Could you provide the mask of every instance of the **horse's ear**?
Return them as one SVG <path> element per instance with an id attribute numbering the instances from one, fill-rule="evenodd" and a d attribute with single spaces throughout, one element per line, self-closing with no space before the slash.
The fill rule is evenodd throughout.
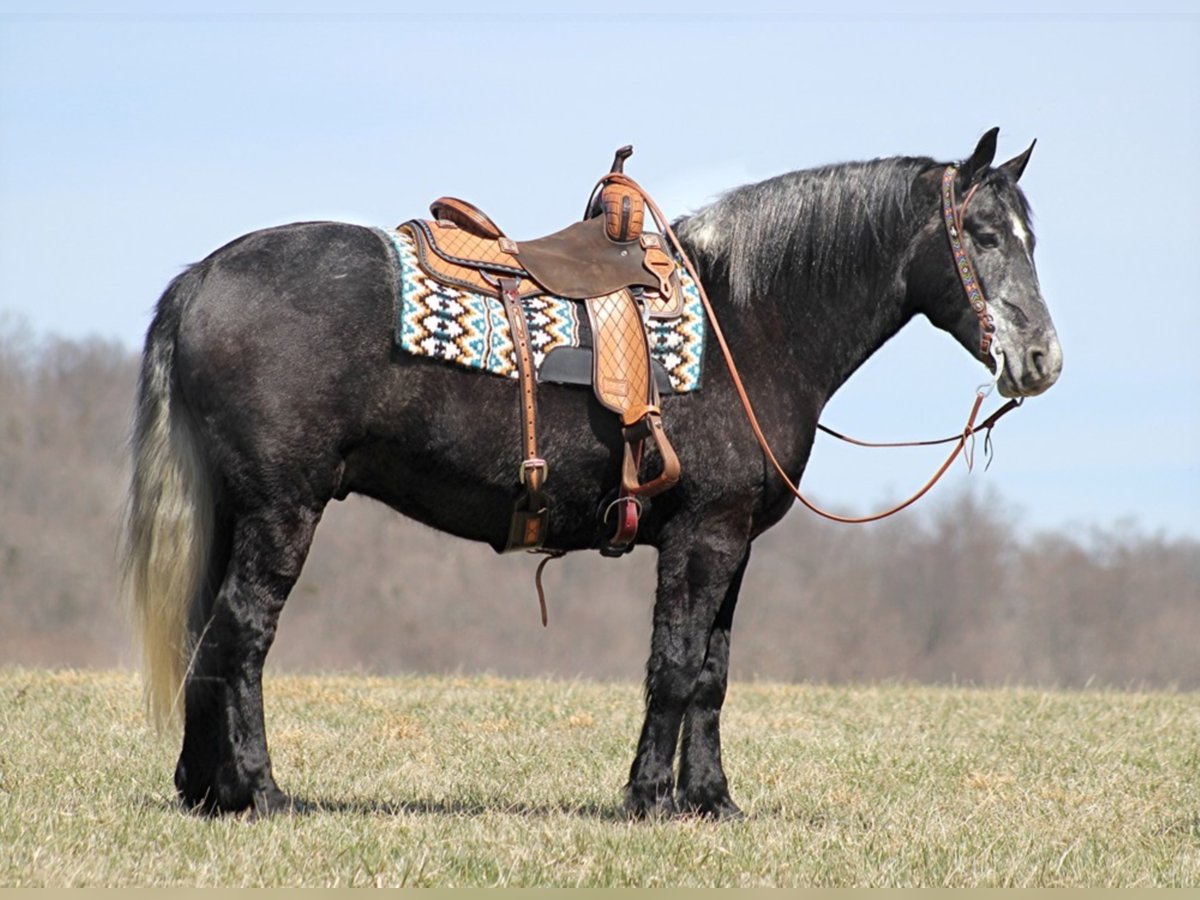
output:
<path id="1" fill-rule="evenodd" d="M 1023 173 L 1036 143 L 1036 138 L 1023 153 L 999 166 L 998 169 L 1004 172 L 1014 183 L 1018 181 Z"/>
<path id="2" fill-rule="evenodd" d="M 999 127 L 994 127 L 985 133 L 980 139 L 970 158 L 963 164 L 962 174 L 965 184 L 969 185 L 975 183 L 987 170 L 994 158 L 996 150 Z"/>

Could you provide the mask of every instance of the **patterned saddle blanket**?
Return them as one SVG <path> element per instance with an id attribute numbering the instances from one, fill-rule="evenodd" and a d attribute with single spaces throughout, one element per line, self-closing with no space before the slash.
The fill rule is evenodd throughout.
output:
<path id="1" fill-rule="evenodd" d="M 395 303 L 395 342 L 400 350 L 513 379 L 518 377 L 514 343 L 503 305 L 481 277 L 448 264 L 434 249 L 433 236 L 443 237 L 440 223 L 416 220 L 385 233 L 395 251 L 401 277 Z M 644 324 L 654 380 L 661 393 L 685 393 L 699 388 L 704 339 L 704 313 L 698 290 L 684 267 L 676 259 L 674 277 L 679 288 L 673 302 L 666 302 L 655 290 L 643 290 Z M 554 295 L 528 278 L 519 287 L 539 382 L 588 385 L 592 384 L 592 329 L 582 301 Z"/>

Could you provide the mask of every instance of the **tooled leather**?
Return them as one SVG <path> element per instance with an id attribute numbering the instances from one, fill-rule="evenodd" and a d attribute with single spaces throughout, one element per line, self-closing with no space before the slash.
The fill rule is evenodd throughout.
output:
<path id="1" fill-rule="evenodd" d="M 645 252 L 644 265 L 659 281 L 659 292 L 665 296 L 672 296 L 674 289 L 671 278 L 675 275 L 676 267 L 674 262 L 668 254 L 660 247 L 648 247 Z"/>
<path id="2" fill-rule="evenodd" d="M 599 401 L 610 410 L 622 416 L 629 410 L 645 406 L 650 396 L 651 381 L 649 356 L 644 327 L 636 305 L 628 290 L 623 290 L 590 299 L 586 303 L 593 334 L 593 372 L 594 390 Z"/>
<path id="3" fill-rule="evenodd" d="M 502 251 L 497 239 L 484 237 L 470 232 L 465 229 L 436 220 L 416 220 L 416 224 L 427 234 L 432 249 L 440 256 L 450 262 L 476 265 L 507 274 L 524 274 L 524 267 L 515 257 Z"/>
<path id="4" fill-rule="evenodd" d="M 601 192 L 600 200 L 606 214 L 606 231 L 609 238 L 615 241 L 624 242 L 637 239 L 642 233 L 644 222 L 644 203 L 639 193 L 623 185 L 607 185 Z"/>
<path id="5" fill-rule="evenodd" d="M 540 295 L 544 292 L 540 285 L 526 277 L 526 273 L 513 257 L 500 251 L 497 241 L 470 234 L 460 229 L 425 220 L 414 220 L 399 227 L 413 237 L 420 267 L 435 279 L 485 295 L 499 296 L 498 289 L 481 274 L 480 266 L 502 274 L 522 277 L 518 292 L 522 298 Z"/>
<path id="6" fill-rule="evenodd" d="M 684 304 L 684 297 L 677 269 L 670 275 L 671 292 L 668 296 L 657 290 L 647 290 L 641 295 L 646 308 L 649 318 L 669 320 L 677 318 L 683 314 Z"/>

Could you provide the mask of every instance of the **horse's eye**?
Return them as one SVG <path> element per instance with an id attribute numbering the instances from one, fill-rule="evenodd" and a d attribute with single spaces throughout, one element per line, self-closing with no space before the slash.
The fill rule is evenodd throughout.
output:
<path id="1" fill-rule="evenodd" d="M 978 232 L 974 237 L 975 242 L 980 248 L 989 250 L 999 248 L 1000 240 L 998 234 L 991 232 Z"/>

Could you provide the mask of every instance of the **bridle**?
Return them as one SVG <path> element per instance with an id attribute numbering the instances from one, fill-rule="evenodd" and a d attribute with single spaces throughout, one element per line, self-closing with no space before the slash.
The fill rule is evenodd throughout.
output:
<path id="1" fill-rule="evenodd" d="M 979 319 L 982 337 L 980 350 L 985 358 L 990 355 L 995 326 L 979 281 L 970 258 L 962 241 L 963 227 L 963 218 L 966 208 L 979 186 L 978 181 L 970 187 L 960 206 L 955 202 L 955 183 L 958 169 L 950 164 L 944 171 L 942 178 L 942 195 L 943 219 L 957 271 L 969 304 Z"/>
<path id="2" fill-rule="evenodd" d="M 954 442 L 954 446 L 947 458 L 929 480 L 908 499 L 882 512 L 860 517 L 843 516 L 823 510 L 803 496 L 774 454 L 760 426 L 728 345 L 697 271 L 664 215 L 653 199 L 628 175 L 614 173 L 606 178 L 620 182 L 640 191 L 661 230 L 668 238 L 698 289 L 703 306 L 750 425 L 764 454 L 793 496 L 812 512 L 830 520 L 850 524 L 868 523 L 888 517 L 909 506 L 928 492 L 980 431 L 985 431 L 989 440 L 991 430 L 1000 418 L 1022 403 L 1020 398 L 1010 400 L 980 423 L 976 421 L 984 400 L 1002 371 L 1002 360 L 996 358 L 996 379 L 977 390 L 968 419 L 961 433 L 950 437 L 927 441 L 891 443 L 874 443 L 850 439 L 818 424 L 822 431 L 860 446 L 875 447 L 923 446 Z M 981 286 L 962 240 L 964 211 L 979 185 L 972 185 L 961 205 L 956 203 L 954 185 L 957 168 L 950 164 L 943 173 L 942 182 L 943 219 L 959 276 L 968 301 L 979 319 L 982 333 L 981 350 L 985 357 L 991 355 L 995 328 Z M 968 452 L 967 459 L 970 467 L 972 455 Z"/>
<path id="3" fill-rule="evenodd" d="M 969 304 L 979 320 L 981 333 L 980 350 L 983 357 L 992 356 L 997 368 L 996 375 L 998 379 L 1003 361 L 1001 355 L 992 349 L 995 325 L 979 280 L 961 238 L 964 229 L 963 218 L 966 207 L 978 188 L 978 183 L 972 185 L 961 204 L 956 203 L 955 195 L 956 167 L 949 165 L 944 171 L 942 181 L 943 220 L 958 274 Z M 959 440 L 959 435 L 939 439 L 903 442 L 869 442 L 847 436 L 818 423 L 817 429 L 842 441 L 861 447 L 876 448 L 932 446 Z M 1023 398 L 1014 398 L 974 428 L 972 432 L 987 431 L 990 439 L 990 431 L 997 420 L 1009 411 L 1022 403 Z M 977 393 L 986 396 L 995 380 L 979 389 Z"/>

